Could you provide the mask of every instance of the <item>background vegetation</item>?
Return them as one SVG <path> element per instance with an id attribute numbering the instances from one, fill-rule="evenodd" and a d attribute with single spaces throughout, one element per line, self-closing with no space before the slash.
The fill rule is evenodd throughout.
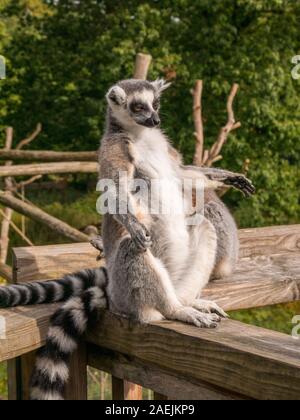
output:
<path id="1" fill-rule="evenodd" d="M 225 102 L 232 83 L 237 81 L 242 86 L 235 105 L 237 118 L 243 123 L 242 128 L 232 135 L 223 152 L 224 158 L 219 165 L 240 172 L 246 159 L 250 160 L 249 175 L 259 190 L 252 200 L 241 200 L 239 193 L 231 192 L 225 197 L 241 227 L 298 223 L 300 211 L 299 188 L 300 129 L 299 110 L 300 80 L 292 80 L 291 73 L 293 66 L 290 59 L 300 51 L 300 3 L 293 0 L 150 0 L 146 1 L 96 0 L 0 0 L 0 53 L 7 58 L 7 79 L 0 81 L 0 148 L 4 140 L 4 128 L 9 125 L 15 128 L 15 142 L 28 135 L 39 121 L 43 124 L 43 132 L 33 144 L 37 149 L 64 150 L 96 150 L 103 130 L 105 108 L 104 93 L 114 81 L 132 76 L 134 59 L 137 52 L 151 53 L 154 59 L 150 77 L 164 76 L 173 80 L 173 87 L 166 93 L 163 106 L 163 127 L 183 154 L 187 162 L 191 162 L 194 148 L 191 89 L 196 79 L 202 78 L 205 82 L 204 103 L 205 134 L 208 145 L 215 140 L 220 126 L 226 121 Z M 70 177 L 68 192 L 31 192 L 26 195 L 49 212 L 79 228 L 97 222 L 94 187 L 86 189 L 87 179 Z M 289 333 L 291 329 L 290 319 L 300 309 L 298 304 L 238 313 L 233 316 L 243 320 Z M 64 241 L 35 223 L 27 223 L 27 235 L 37 244 Z M 0 396 L 4 389 L 3 380 L 4 374 L 0 369 Z M 19 239 L 13 236 L 11 245 L 20 245 Z M 20 225 L 20 217 L 14 215 L 16 223 Z"/>

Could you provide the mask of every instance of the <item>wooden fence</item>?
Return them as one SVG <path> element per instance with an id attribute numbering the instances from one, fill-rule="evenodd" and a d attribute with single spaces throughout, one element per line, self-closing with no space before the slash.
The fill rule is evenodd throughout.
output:
<path id="1" fill-rule="evenodd" d="M 239 399 L 300 399 L 300 341 L 290 336 L 226 319 L 217 330 L 198 329 L 192 326 L 168 321 L 146 325 L 131 322 L 104 310 L 97 325 L 89 331 L 77 354 L 73 356 L 71 381 L 66 394 L 67 399 L 87 399 L 87 365 L 112 374 L 113 399 L 142 399 L 142 387 L 153 389 L 155 399 L 202 399 L 206 400 Z M 240 260 L 236 272 L 231 278 L 211 282 L 205 291 L 204 296 L 215 300 L 227 310 L 248 308 L 300 300 L 300 225 L 240 230 L 241 250 Z M 9 361 L 9 399 L 28 399 L 28 383 L 34 360 L 35 351 L 44 344 L 50 316 L 61 304 L 39 306 L 1 310 L 0 315 L 4 321 L 0 333 L 0 361 Z M 13 280 L 18 283 L 39 280 L 57 279 L 63 275 L 78 269 L 97 266 L 96 258 L 99 254 L 88 243 L 24 248 L 14 249 L 14 263 Z"/>

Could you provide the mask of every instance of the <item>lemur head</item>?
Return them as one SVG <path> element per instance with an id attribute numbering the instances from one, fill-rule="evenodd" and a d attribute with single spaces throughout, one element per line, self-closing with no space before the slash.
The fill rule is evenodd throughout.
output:
<path id="1" fill-rule="evenodd" d="M 159 112 L 160 104 L 160 97 L 163 91 L 169 87 L 171 83 L 167 83 L 163 80 L 157 80 L 153 82 L 131 79 L 133 80 L 128 80 L 122 81 L 110 88 L 106 96 L 109 107 L 113 116 L 116 120 L 127 128 L 138 126 L 153 128 L 159 126 L 160 122 Z"/>

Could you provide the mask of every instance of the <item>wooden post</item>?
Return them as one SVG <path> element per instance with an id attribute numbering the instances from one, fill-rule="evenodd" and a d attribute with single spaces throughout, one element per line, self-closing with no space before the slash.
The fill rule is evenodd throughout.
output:
<path id="1" fill-rule="evenodd" d="M 76 401 L 80 401 L 87 400 L 87 357 L 86 344 L 82 342 L 79 346 L 77 350 L 72 356 L 70 364 L 70 378 L 66 388 L 65 395 L 66 400 Z"/>
<path id="2" fill-rule="evenodd" d="M 1 246 L 0 253 L 0 261 L 3 265 L 6 263 L 8 251 L 9 241 L 9 233 L 10 223 L 12 218 L 13 210 L 7 206 L 4 210 L 4 215 L 1 226 L 1 237 L 0 242 Z M 6 129 L 6 133 L 5 150 L 11 150 L 12 146 L 13 138 L 13 129 L 14 128 L 10 127 Z M 13 183 L 11 177 L 7 177 L 4 181 L 5 189 L 8 194 L 12 195 L 11 191 Z M 12 162 L 10 161 L 5 162 L 5 166 L 11 166 Z"/>
<path id="3" fill-rule="evenodd" d="M 143 388 L 140 386 L 132 383 L 125 380 L 120 379 L 114 376 L 112 376 L 112 399 L 115 400 L 119 401 L 124 400 L 142 400 L 142 394 Z"/>
<path id="4" fill-rule="evenodd" d="M 151 55 L 139 53 L 140 54 L 137 54 L 135 66 L 134 77 L 136 79 L 146 80 L 151 62 L 152 62 L 152 57 Z"/>

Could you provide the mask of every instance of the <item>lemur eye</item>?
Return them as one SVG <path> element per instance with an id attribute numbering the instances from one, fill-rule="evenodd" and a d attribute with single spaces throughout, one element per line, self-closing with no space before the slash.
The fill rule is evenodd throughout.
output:
<path id="1" fill-rule="evenodd" d="M 158 110 L 159 106 L 160 105 L 158 100 L 156 101 L 154 101 L 152 107 L 153 105 L 153 109 L 155 110 Z"/>
<path id="2" fill-rule="evenodd" d="M 135 104 L 133 108 L 134 112 L 140 112 L 144 110 L 144 106 L 141 104 Z"/>

